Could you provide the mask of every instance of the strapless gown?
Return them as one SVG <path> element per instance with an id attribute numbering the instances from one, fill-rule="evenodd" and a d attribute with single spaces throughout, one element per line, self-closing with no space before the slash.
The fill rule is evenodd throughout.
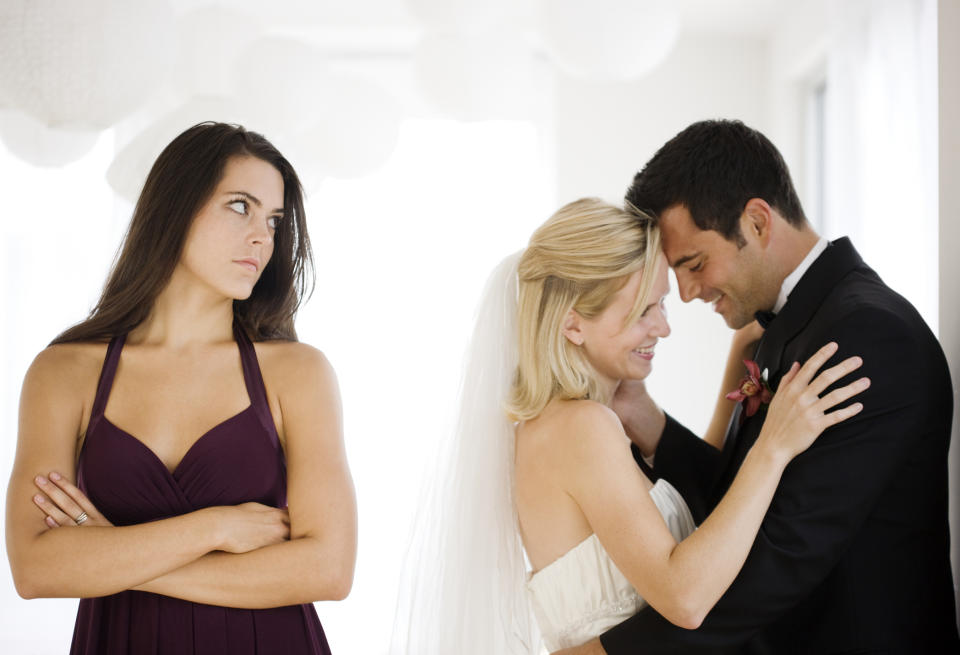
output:
<path id="1" fill-rule="evenodd" d="M 583 644 L 635 614 L 647 605 L 612 560 L 594 533 L 572 549 L 531 576 L 527 584 L 527 589 L 544 643 L 550 652 Z M 662 478 L 650 489 L 650 495 L 674 537 L 678 542 L 694 531 L 695 525 L 688 507 L 679 492 Z"/>
<path id="2" fill-rule="evenodd" d="M 198 439 L 172 472 L 145 444 L 103 416 L 125 338 L 113 338 L 108 348 L 77 470 L 78 486 L 115 526 L 138 524 L 184 514 L 206 507 L 254 501 L 276 507 L 286 507 L 286 473 L 284 456 L 276 433 L 254 347 L 241 327 L 234 326 L 250 406 L 214 427 Z M 126 591 L 108 596 L 80 600 L 70 655 L 330 655 L 326 639 L 313 604 L 261 609 L 240 609 L 208 605 L 145 592 Z"/>

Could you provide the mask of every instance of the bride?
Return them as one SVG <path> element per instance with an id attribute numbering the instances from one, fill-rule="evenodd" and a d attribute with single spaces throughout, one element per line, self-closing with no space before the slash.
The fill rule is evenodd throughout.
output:
<path id="1" fill-rule="evenodd" d="M 439 482 L 423 506 L 401 589 L 392 652 L 417 654 L 476 653 L 536 654 L 544 646 L 551 651 L 582 644 L 632 615 L 647 603 L 674 624 L 694 630 L 740 571 L 785 467 L 826 428 L 860 412 L 859 402 L 827 414 L 829 410 L 867 388 L 865 377 L 819 398 L 820 392 L 862 364 L 854 357 L 814 376 L 837 348 L 828 343 L 802 366 L 795 362 L 770 403 L 763 430 L 724 499 L 697 529 L 682 497 L 666 480 L 650 481 L 634 461 L 630 441 L 612 407 L 621 382 L 643 380 L 650 372 L 657 342 L 670 333 L 662 304 L 669 287 L 657 230 L 649 220 L 592 198 L 566 204 L 533 234 L 527 249 L 503 261 L 488 281 L 465 369 L 455 436 L 443 457 Z M 711 425 L 723 424 L 734 403 L 725 403 Z"/>

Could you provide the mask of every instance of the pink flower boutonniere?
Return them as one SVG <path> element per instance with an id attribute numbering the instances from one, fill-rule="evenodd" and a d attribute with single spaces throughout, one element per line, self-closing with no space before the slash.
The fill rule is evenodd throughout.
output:
<path id="1" fill-rule="evenodd" d="M 773 394 L 766 380 L 767 374 L 766 369 L 761 376 L 758 364 L 750 359 L 744 361 L 748 374 L 742 378 L 737 389 L 728 393 L 725 397 L 730 400 L 743 403 L 746 417 L 751 417 L 756 413 L 762 404 L 769 404 L 772 399 Z"/>

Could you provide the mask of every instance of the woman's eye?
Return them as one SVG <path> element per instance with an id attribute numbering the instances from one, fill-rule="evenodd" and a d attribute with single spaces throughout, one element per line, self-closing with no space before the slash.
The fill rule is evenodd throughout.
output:
<path id="1" fill-rule="evenodd" d="M 268 225 L 270 228 L 275 230 L 282 219 L 282 216 L 272 216 L 268 218 Z"/>
<path id="2" fill-rule="evenodd" d="M 694 266 L 690 268 L 691 273 L 692 272 L 698 272 L 702 270 L 703 266 L 703 262 L 702 260 L 699 262 Z"/>
<path id="3" fill-rule="evenodd" d="M 247 211 L 248 203 L 244 200 L 234 200 L 227 206 L 237 213 L 241 214 L 246 215 Z"/>

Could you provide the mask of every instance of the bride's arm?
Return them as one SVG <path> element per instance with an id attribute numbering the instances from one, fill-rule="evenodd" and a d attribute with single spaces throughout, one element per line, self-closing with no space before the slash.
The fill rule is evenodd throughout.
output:
<path id="1" fill-rule="evenodd" d="M 733 333 L 731 345 L 714 411 L 708 428 L 703 438 L 708 443 L 718 449 L 722 448 L 730 418 L 735 407 L 735 403 L 725 398 L 727 393 L 737 388 L 745 373 L 744 359 L 753 359 L 759 341 L 764 333 L 758 322 L 754 321 Z"/>
<path id="2" fill-rule="evenodd" d="M 783 471 L 790 459 L 810 445 L 822 430 L 855 414 L 861 408 L 858 404 L 824 415 L 825 411 L 866 388 L 862 380 L 827 394 L 822 400 L 817 395 L 828 386 L 860 365 L 855 357 L 825 371 L 808 385 L 812 376 L 835 350 L 835 344 L 822 349 L 797 372 L 796 366 L 783 379 L 769 411 L 761 436 L 752 448 L 727 494 L 698 530 L 678 544 L 672 536 L 647 491 L 647 483 L 629 455 L 629 443 L 615 414 L 596 403 L 585 403 L 581 415 L 565 434 L 566 470 L 558 471 L 568 482 L 568 491 L 575 498 L 610 556 L 638 592 L 662 615 L 678 626 L 695 629 L 736 576 L 746 558 Z"/>
<path id="3" fill-rule="evenodd" d="M 281 513 L 269 507 L 253 513 L 244 508 L 209 508 L 178 517 L 127 527 L 89 526 L 82 529 L 48 529 L 34 499 L 41 496 L 34 483 L 39 473 L 73 471 L 77 437 L 84 411 L 83 392 L 88 382 L 74 346 L 53 346 L 40 353 L 28 371 L 22 388 L 17 449 L 7 495 L 6 534 L 7 552 L 16 589 L 22 597 L 93 597 L 119 592 L 181 566 L 217 548 L 248 550 L 274 541 L 285 533 Z M 44 486 L 52 490 L 49 480 Z"/>
<path id="4" fill-rule="evenodd" d="M 281 404 L 287 463 L 290 540 L 243 554 L 212 553 L 176 570 L 141 585 L 138 589 L 203 603 L 244 608 L 262 608 L 344 598 L 352 586 L 357 544 L 356 502 L 343 444 L 340 398 L 335 373 L 321 352 L 302 344 L 285 344 L 286 355 L 275 377 Z"/>

